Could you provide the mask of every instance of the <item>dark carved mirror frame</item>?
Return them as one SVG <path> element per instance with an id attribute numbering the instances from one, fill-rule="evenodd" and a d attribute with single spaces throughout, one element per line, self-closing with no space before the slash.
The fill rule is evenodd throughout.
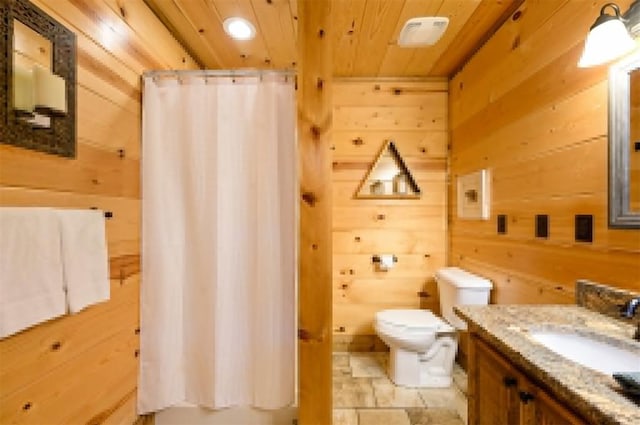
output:
<path id="1" fill-rule="evenodd" d="M 76 157 L 76 35 L 27 0 L 0 0 L 0 60 L 0 83 L 3 87 L 0 91 L 0 142 L 66 157 Z M 51 117 L 51 128 L 36 128 L 24 120 L 17 117 L 12 108 L 13 90 L 13 71 L 14 19 L 18 20 L 51 42 L 52 46 L 52 72 L 66 81 L 67 113 L 64 117 Z"/>

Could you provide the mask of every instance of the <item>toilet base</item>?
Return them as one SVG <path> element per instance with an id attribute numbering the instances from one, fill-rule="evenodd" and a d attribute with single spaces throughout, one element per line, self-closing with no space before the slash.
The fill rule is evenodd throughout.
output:
<path id="1" fill-rule="evenodd" d="M 438 338 L 435 344 L 425 353 L 420 353 L 406 350 L 396 347 L 390 347 L 390 357 L 388 374 L 390 378 L 396 385 L 413 388 L 443 388 L 451 386 L 453 364 L 457 348 L 457 338 L 448 336 Z"/>

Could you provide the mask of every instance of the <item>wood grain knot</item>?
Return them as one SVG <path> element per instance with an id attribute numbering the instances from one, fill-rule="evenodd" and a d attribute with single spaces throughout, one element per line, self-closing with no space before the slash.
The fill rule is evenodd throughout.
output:
<path id="1" fill-rule="evenodd" d="M 312 137 L 317 140 L 320 136 L 321 135 L 321 131 L 320 127 L 313 125 L 310 129 Z"/>
<path id="2" fill-rule="evenodd" d="M 307 341 L 311 339 L 311 335 L 310 334 L 307 330 L 301 328 L 299 329 L 298 330 L 298 339 L 305 341 Z"/>
<path id="3" fill-rule="evenodd" d="M 386 218 L 385 214 L 378 214 L 376 217 L 377 220 L 385 220 Z"/>
<path id="4" fill-rule="evenodd" d="M 139 335 L 140 333 L 140 328 L 137 328 L 134 330 L 134 334 Z"/>
<path id="5" fill-rule="evenodd" d="M 22 409 L 26 411 L 27 410 L 28 410 L 32 407 L 32 403 L 30 402 L 28 402 L 23 405 Z"/>
<path id="6" fill-rule="evenodd" d="M 341 289 L 345 290 L 348 289 L 349 285 L 345 283 L 344 283 L 342 284 L 341 285 Z"/>
<path id="7" fill-rule="evenodd" d="M 353 269 L 349 269 L 349 273 L 350 275 L 354 275 L 355 273 L 355 271 Z"/>
<path id="8" fill-rule="evenodd" d="M 417 293 L 418 297 L 422 298 L 426 298 L 430 297 L 430 294 L 428 292 L 424 291 L 420 291 L 418 292 Z"/>
<path id="9" fill-rule="evenodd" d="M 513 22 L 514 21 L 516 21 L 522 16 L 522 12 L 521 10 L 517 10 L 512 17 Z"/>
<path id="10" fill-rule="evenodd" d="M 298 331 L 298 336 L 299 340 L 306 342 L 313 342 L 322 343 L 325 339 L 324 331 L 318 334 L 313 334 L 305 329 L 300 328 Z"/>
<path id="11" fill-rule="evenodd" d="M 393 88 L 392 91 L 394 95 L 398 95 L 402 94 L 402 89 L 398 88 Z"/>
<path id="12" fill-rule="evenodd" d="M 425 254 L 424 255 L 425 258 L 430 258 L 431 256 L 431 255 L 427 253 Z"/>
<path id="13" fill-rule="evenodd" d="M 61 343 L 58 341 L 54 342 L 50 347 L 52 351 L 56 351 L 60 349 L 61 347 Z"/>
<path id="14" fill-rule="evenodd" d="M 513 41 L 512 46 L 512 50 L 515 50 L 520 44 L 520 36 L 516 36 L 514 40 Z"/>
<path id="15" fill-rule="evenodd" d="M 318 34 L 319 38 L 323 38 L 325 34 L 325 33 L 324 29 L 320 29 L 318 32 Z"/>
<path id="16" fill-rule="evenodd" d="M 357 236 L 354 238 L 355 242 L 360 242 L 361 240 L 362 239 L 358 236 Z"/>
<path id="17" fill-rule="evenodd" d="M 318 249 L 318 245 L 316 244 L 312 244 L 312 250 L 316 250 Z"/>
<path id="18" fill-rule="evenodd" d="M 317 78 L 317 81 L 316 86 L 318 90 L 322 90 L 324 86 L 324 82 L 322 78 Z"/>
<path id="19" fill-rule="evenodd" d="M 118 157 L 122 159 L 123 158 L 125 158 L 126 153 L 124 149 L 119 149 L 117 150 L 118 156 Z"/>
<path id="20" fill-rule="evenodd" d="M 137 357 L 135 358 L 139 357 L 139 349 L 136 349 L 134 352 L 134 357 Z"/>
<path id="21" fill-rule="evenodd" d="M 355 146 L 359 146 L 363 144 L 364 143 L 362 138 L 358 137 L 354 139 L 353 138 L 352 142 Z"/>
<path id="22" fill-rule="evenodd" d="M 316 195 L 312 192 L 303 192 L 301 196 L 303 201 L 309 205 L 313 207 L 315 204 L 317 200 Z"/>

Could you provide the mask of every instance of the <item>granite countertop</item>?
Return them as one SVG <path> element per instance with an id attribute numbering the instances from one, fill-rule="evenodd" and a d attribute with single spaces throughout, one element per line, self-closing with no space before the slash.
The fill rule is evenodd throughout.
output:
<path id="1" fill-rule="evenodd" d="M 613 378 L 572 362 L 553 352 L 531 338 L 528 333 L 529 330 L 544 329 L 564 330 L 577 333 L 587 334 L 621 347 L 635 351 L 640 355 L 640 343 L 632 339 L 635 326 L 577 306 L 567 305 L 492 305 L 488 306 L 459 306 L 454 308 L 458 314 L 469 323 L 469 330 L 477 333 L 500 352 L 527 375 L 547 387 L 555 399 L 567 405 L 590 422 L 600 424 L 640 424 L 640 406 L 617 391 L 619 387 Z"/>

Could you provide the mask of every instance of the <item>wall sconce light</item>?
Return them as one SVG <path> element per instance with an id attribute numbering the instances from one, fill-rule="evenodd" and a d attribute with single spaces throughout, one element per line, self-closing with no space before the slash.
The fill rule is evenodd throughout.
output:
<path id="1" fill-rule="evenodd" d="M 34 126 L 43 126 L 37 124 L 47 120 L 37 119 L 40 116 L 54 117 L 66 115 L 67 111 L 66 86 L 65 80 L 42 67 L 36 65 L 31 69 L 25 69 L 18 66 L 14 67 L 14 100 L 13 104 L 16 115 L 30 119 L 35 117 Z"/>
<path id="2" fill-rule="evenodd" d="M 599 65 L 610 61 L 624 55 L 634 49 L 636 45 L 634 38 L 640 35 L 640 0 L 634 0 L 629 9 L 625 14 L 621 15 L 619 7 L 614 3 L 607 3 L 601 8 L 599 16 L 591 27 L 586 39 L 583 53 L 578 63 L 578 67 L 584 68 Z M 615 15 L 610 15 L 605 12 L 607 8 L 612 9 Z"/>

